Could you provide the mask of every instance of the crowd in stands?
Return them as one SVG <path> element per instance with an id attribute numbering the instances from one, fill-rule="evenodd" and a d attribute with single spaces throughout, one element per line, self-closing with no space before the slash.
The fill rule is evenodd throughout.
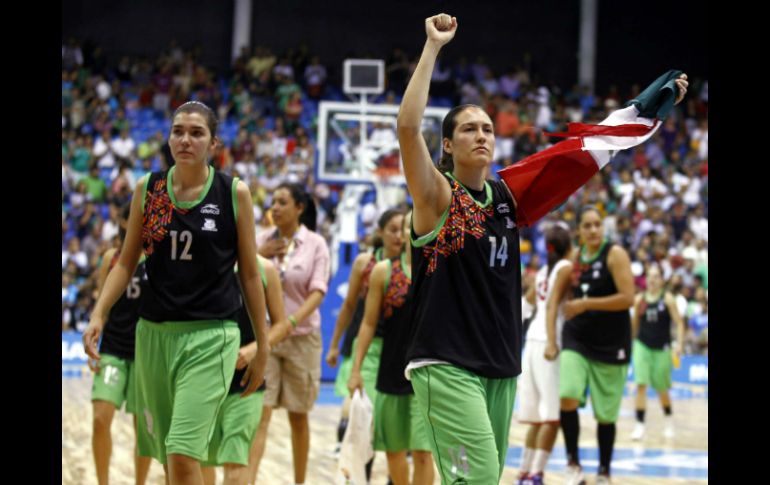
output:
<path id="1" fill-rule="evenodd" d="M 246 181 L 252 192 L 258 231 L 271 226 L 268 210 L 272 191 L 283 180 L 304 183 L 314 195 L 319 209 L 319 231 L 328 239 L 342 187 L 315 180 L 317 114 L 319 100 L 348 100 L 335 80 L 342 65 L 326 65 L 305 46 L 277 54 L 267 46 L 244 48 L 227 72 L 215 72 L 200 62 L 200 52 L 171 43 L 157 58 L 131 57 L 105 51 L 97 45 L 82 45 L 77 39 L 66 39 L 62 47 L 62 329 L 84 328 L 95 299 L 95 270 L 106 247 L 119 245 L 120 208 L 129 202 L 138 179 L 150 171 L 164 169 L 172 162 L 165 141 L 174 109 L 192 98 L 211 106 L 219 116 L 221 145 L 212 162 Z M 561 206 L 532 228 L 523 229 L 521 247 L 525 284 L 530 284 L 537 267 L 544 262 L 543 227 L 557 219 L 574 225 L 576 214 L 586 203 L 598 207 L 604 215 L 608 237 L 624 245 L 631 257 L 638 290 L 645 288 L 645 268 L 658 263 L 688 325 L 686 350 L 690 353 L 708 352 L 708 82 L 691 72 L 688 96 L 647 144 L 617 154 L 611 163 Z M 473 61 L 463 58 L 451 63 L 439 60 L 434 71 L 429 104 L 446 107 L 468 102 L 484 107 L 494 121 L 496 133 L 495 171 L 561 140 L 546 134 L 565 130 L 568 122 L 597 123 L 634 96 L 660 72 L 627 88 L 612 86 L 602 94 L 581 86 L 564 87 L 544 82 L 524 64 L 497 73 L 480 58 Z M 386 92 L 372 101 L 398 104 L 418 58 L 396 48 L 386 58 Z M 373 134 L 391 138 L 393 133 Z"/>

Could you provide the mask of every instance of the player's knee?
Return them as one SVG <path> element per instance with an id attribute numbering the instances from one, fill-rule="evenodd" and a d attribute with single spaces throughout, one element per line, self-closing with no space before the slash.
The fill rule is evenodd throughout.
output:
<path id="1" fill-rule="evenodd" d="M 191 457 L 179 454 L 168 454 L 168 464 L 169 474 L 174 478 L 176 482 L 182 481 L 183 484 L 186 478 L 196 477 L 199 473 L 200 466 L 198 461 Z"/>
<path id="2" fill-rule="evenodd" d="M 301 413 L 289 412 L 288 415 L 291 426 L 307 426 L 308 420 L 308 413 Z"/>
<path id="3" fill-rule="evenodd" d="M 566 412 L 577 410 L 579 406 L 579 401 L 575 399 L 567 398 L 562 398 L 560 402 L 560 407 L 561 411 L 568 411 Z"/>
<path id="4" fill-rule="evenodd" d="M 412 459 L 415 466 L 419 466 L 424 467 L 432 465 L 432 456 L 431 452 L 425 451 L 412 451 Z"/>
<path id="5" fill-rule="evenodd" d="M 240 464 L 225 464 L 223 467 L 225 480 L 230 483 L 246 483 L 248 476 L 248 467 Z"/>
<path id="6" fill-rule="evenodd" d="M 114 413 L 110 410 L 103 406 L 97 406 L 94 408 L 93 419 L 93 423 L 94 431 L 102 432 L 109 431 L 110 429 Z"/>

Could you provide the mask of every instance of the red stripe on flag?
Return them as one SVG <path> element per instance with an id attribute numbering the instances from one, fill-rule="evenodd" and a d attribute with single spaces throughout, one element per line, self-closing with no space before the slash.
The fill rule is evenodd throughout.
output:
<path id="1" fill-rule="evenodd" d="M 562 137 L 606 136 L 621 136 L 634 137 L 643 136 L 650 132 L 655 127 L 641 124 L 627 124 L 616 126 L 595 125 L 580 123 L 568 123 L 568 132 L 546 133 L 547 136 Z"/>
<path id="2" fill-rule="evenodd" d="M 516 201 L 517 224 L 529 227 L 549 212 L 561 204 L 573 193 L 590 179 L 599 169 L 596 162 L 589 152 L 583 151 L 581 139 L 570 139 L 558 143 L 547 149 L 525 158 L 517 163 L 499 171 L 498 173 L 511 191 Z"/>

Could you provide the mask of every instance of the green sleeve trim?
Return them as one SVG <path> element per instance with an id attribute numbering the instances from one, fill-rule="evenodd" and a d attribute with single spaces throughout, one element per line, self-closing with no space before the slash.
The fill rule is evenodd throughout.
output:
<path id="1" fill-rule="evenodd" d="M 231 189 L 232 201 L 235 218 L 236 224 L 238 217 L 238 210 L 237 189 L 237 185 L 239 181 L 239 177 L 234 177 L 233 180 Z"/>
<path id="2" fill-rule="evenodd" d="M 260 276 L 263 286 L 266 290 L 268 285 L 266 272 L 262 258 L 260 255 L 257 255 L 257 263 Z"/>
<path id="3" fill-rule="evenodd" d="M 401 262 L 402 269 L 409 280 L 411 280 L 411 265 L 408 265 L 406 261 L 406 252 L 402 252 L 400 260 Z"/>
<path id="4" fill-rule="evenodd" d="M 436 238 L 446 222 L 451 204 L 451 200 L 450 203 L 445 210 L 435 228 L 429 233 L 419 237 L 416 239 L 410 236 L 411 240 L 412 247 L 421 247 L 431 242 Z M 413 219 L 412 224 L 411 232 L 414 233 L 413 224 Z"/>
<path id="5" fill-rule="evenodd" d="M 392 263 L 390 259 L 386 259 L 387 263 L 388 269 L 386 278 L 384 282 L 383 291 L 383 295 L 387 293 L 387 290 L 390 284 L 392 271 Z"/>
<path id="6" fill-rule="evenodd" d="M 150 179 L 152 174 L 147 174 L 145 177 L 144 184 L 143 182 L 142 198 L 141 202 L 142 206 L 142 213 L 144 213 L 146 196 L 149 182 Z"/>
<path id="7" fill-rule="evenodd" d="M 167 178 L 167 191 L 174 206 L 184 209 L 189 209 L 194 207 L 200 203 L 206 196 L 213 182 L 215 170 L 212 167 L 208 166 L 208 177 L 205 185 L 198 198 L 193 201 L 177 201 L 173 191 L 172 176 L 175 171 L 176 166 L 174 166 L 168 171 Z"/>

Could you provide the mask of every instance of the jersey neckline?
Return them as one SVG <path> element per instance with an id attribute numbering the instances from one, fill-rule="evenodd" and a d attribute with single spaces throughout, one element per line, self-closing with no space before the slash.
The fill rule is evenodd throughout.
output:
<path id="1" fill-rule="evenodd" d="M 193 201 L 177 201 L 173 189 L 172 175 L 175 171 L 176 166 L 172 166 L 169 170 L 167 176 L 167 185 L 166 190 L 173 205 L 182 209 L 190 209 L 202 202 L 208 193 L 213 181 L 214 175 L 214 171 L 212 167 L 208 165 L 208 173 L 207 180 L 197 199 Z"/>
<path id="2" fill-rule="evenodd" d="M 492 190 L 490 185 L 488 181 L 484 181 L 486 199 L 487 199 L 485 203 L 481 203 L 476 199 L 468 188 L 461 182 L 450 172 L 446 172 L 446 175 L 459 184 L 464 190 L 467 195 L 481 208 L 486 208 L 491 204 L 492 200 Z"/>

